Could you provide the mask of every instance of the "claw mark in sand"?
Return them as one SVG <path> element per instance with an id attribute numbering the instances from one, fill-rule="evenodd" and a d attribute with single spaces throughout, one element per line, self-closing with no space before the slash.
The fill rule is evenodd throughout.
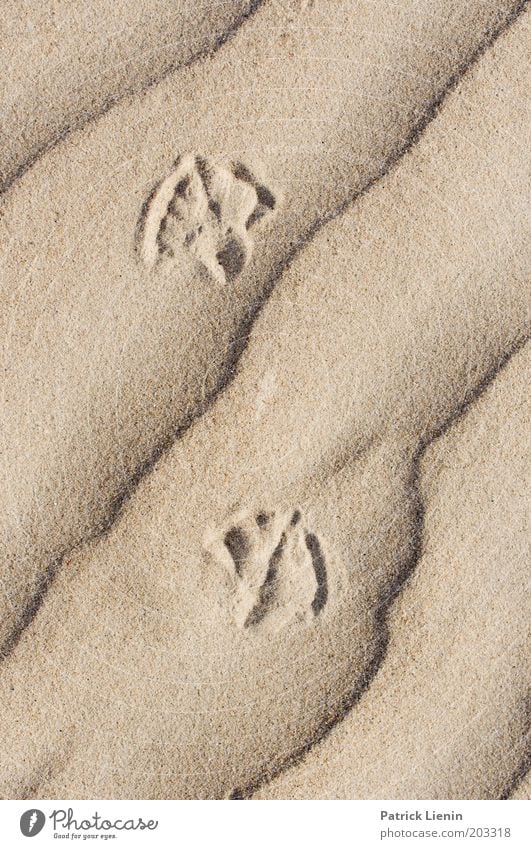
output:
<path id="1" fill-rule="evenodd" d="M 179 246 L 189 250 L 219 282 L 235 279 L 249 261 L 253 246 L 251 231 L 258 222 L 266 218 L 276 209 L 278 202 L 272 191 L 258 180 L 247 166 L 239 162 L 219 163 L 187 153 L 179 158 L 170 174 L 157 184 L 143 207 L 137 232 L 137 249 L 142 262 L 148 269 L 154 269 L 158 264 L 175 256 Z"/>
<path id="2" fill-rule="evenodd" d="M 328 601 L 328 589 L 326 563 L 318 537 L 304 528 L 301 512 L 297 509 L 279 515 L 274 512 L 241 513 L 233 517 L 222 530 L 210 535 L 205 541 L 205 546 L 218 561 L 224 563 L 234 581 L 233 612 L 237 625 L 242 628 L 276 631 L 292 622 L 304 622 L 308 624 L 320 614 Z"/>

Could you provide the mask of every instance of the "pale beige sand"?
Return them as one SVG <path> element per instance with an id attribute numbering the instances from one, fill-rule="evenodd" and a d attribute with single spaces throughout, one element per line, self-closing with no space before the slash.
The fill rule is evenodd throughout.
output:
<path id="1" fill-rule="evenodd" d="M 382 601 L 416 562 L 420 502 L 415 487 L 415 459 L 420 449 L 476 392 L 527 332 L 526 170 L 522 162 L 527 130 L 521 108 L 525 84 L 514 71 L 524 48 L 527 20 L 521 19 L 464 80 L 413 151 L 352 208 L 319 232 L 283 275 L 254 328 L 236 380 L 146 477 L 107 535 L 78 552 L 56 578 L 39 613 L 1 669 L 2 794 L 75 797 L 222 796 L 261 779 L 317 737 L 323 724 L 336 721 L 349 698 L 366 684 L 383 652 Z M 511 740 L 518 741 L 520 716 L 516 713 Z M 475 796 L 477 777 L 463 791 Z"/>
<path id="2" fill-rule="evenodd" d="M 525 777 L 521 781 L 515 789 L 510 798 L 520 800 L 531 800 L 531 774 L 527 773 Z"/>
<path id="3" fill-rule="evenodd" d="M 498 798 L 508 792 L 512 776 L 518 774 L 530 744 L 526 699 L 529 695 L 529 574 L 528 505 L 526 493 L 529 487 L 529 348 L 516 355 L 474 407 L 425 453 L 420 470 L 422 499 L 426 507 L 422 540 L 422 555 L 414 574 L 393 608 L 389 618 L 390 642 L 387 655 L 370 687 L 348 717 L 297 766 L 260 791 L 259 798 Z M 515 790 L 514 798 L 524 798 L 526 781 Z"/>
<path id="4" fill-rule="evenodd" d="M 2 105 L 2 120 L 0 124 L 0 190 L 8 184 L 46 149 L 71 130 L 83 125 L 126 94 L 141 90 L 169 71 L 217 48 L 259 3 L 248 0 L 135 0 L 5 0 L 2 4 L 2 34 L 0 42 L 0 101 Z"/>
<path id="5" fill-rule="evenodd" d="M 376 178 L 407 144 L 412 132 L 432 115 L 433 105 L 486 39 L 519 5 L 495 0 L 394 3 L 319 2 L 302 4 L 294 1 L 263 6 L 214 57 L 168 77 L 140 99 L 124 102 L 48 153 L 6 193 L 2 212 L 2 263 L 1 478 L 5 496 L 0 529 L 2 597 L 1 634 L 3 647 L 28 616 L 52 566 L 73 544 L 112 520 L 114 505 L 152 456 L 170 441 L 176 429 L 202 410 L 220 382 L 228 379 L 246 331 L 245 324 L 287 259 L 315 227 Z M 275 217 L 254 228 L 254 256 L 228 286 L 199 271 L 197 258 L 180 255 L 153 268 L 139 260 L 134 240 L 141 210 L 154 185 L 170 177 L 176 155 L 188 151 L 250 163 L 259 183 L 270 188 L 276 199 Z"/>

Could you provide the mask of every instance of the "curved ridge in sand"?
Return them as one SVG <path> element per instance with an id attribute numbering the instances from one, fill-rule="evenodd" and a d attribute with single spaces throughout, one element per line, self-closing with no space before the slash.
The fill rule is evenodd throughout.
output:
<path id="1" fill-rule="evenodd" d="M 0 532 L 3 554 L 0 574 L 6 588 L 1 611 L 4 650 L 12 641 L 12 625 L 19 631 L 31 619 L 60 559 L 80 540 L 108 530 L 121 504 L 161 454 L 231 378 L 253 320 L 279 275 L 314 232 L 384 173 L 418 137 L 459 75 L 522 5 L 514 2 L 453 2 L 443 17 L 433 0 L 408 5 L 386 4 L 386 15 L 375 30 L 373 1 L 358 4 L 354 16 L 350 2 L 333 3 L 342 31 L 328 26 L 331 3 L 320 1 L 303 8 L 296 2 L 264 7 L 215 57 L 171 76 L 136 101 L 126 102 L 46 154 L 4 197 L 3 355 L 2 368 L 2 475 L 7 499 Z M 162 263 L 156 276 L 140 266 L 134 250 L 134 234 L 141 208 L 153 187 L 167 175 L 180 151 L 219 152 L 222 148 L 234 162 L 248 162 L 264 186 L 280 186 L 285 201 L 265 228 L 256 230 L 253 259 L 245 264 L 246 239 L 229 240 L 224 262 L 241 271 L 228 286 L 214 286 L 211 272 L 188 251 L 180 251 L 178 265 Z M 335 58 L 323 67 L 321 53 Z M 209 104 L 209 109 L 198 113 L 197 102 Z"/>
<path id="2" fill-rule="evenodd" d="M 523 18 L 477 63 L 411 153 L 353 207 L 322 228 L 289 265 L 253 327 L 236 379 L 142 481 L 108 533 L 73 553 L 2 668 L 0 734 L 5 771 L 1 792 L 19 797 L 222 797 L 269 777 L 338 722 L 374 676 L 387 646 L 386 611 L 418 559 L 420 503 L 415 463 L 425 448 L 470 403 L 529 333 L 528 278 L 527 175 L 523 158 L 528 130 L 518 104 L 526 86 L 514 69 L 527 21 Z M 499 702 L 509 742 L 503 769 L 494 744 L 479 779 L 484 794 L 498 793 L 508 761 L 525 746 L 518 668 L 507 670 L 508 692 Z M 451 784 L 461 794 L 477 794 L 478 776 L 456 768 L 461 752 L 452 749 L 434 776 L 431 762 L 425 772 L 436 794 Z M 478 600 L 468 627 L 485 633 L 492 603 L 489 594 Z M 498 573 L 500 598 L 518 598 L 519 572 L 513 568 L 508 578 Z M 467 660 L 467 634 L 454 627 L 454 658 Z M 488 645 L 476 637 L 480 672 L 488 669 Z M 200 285 L 201 263 L 194 264 L 190 284 Z M 513 618 L 517 651 L 522 635 L 519 619 Z M 316 612 L 318 580 L 327 590 Z M 23 757 L 31 739 L 32 762 Z M 445 560 L 444 533 L 438 554 Z M 450 594 L 449 627 L 455 611 Z M 499 647 L 502 632 L 490 636 Z M 435 618 L 428 608 L 428 631 Z"/>
<path id="3" fill-rule="evenodd" d="M 528 770 L 511 793 L 509 798 L 523 800 L 531 800 L 531 774 Z"/>
<path id="4" fill-rule="evenodd" d="M 425 510 L 418 565 L 389 616 L 390 640 L 386 655 L 370 688 L 346 718 L 297 765 L 260 790 L 258 798 L 400 798 L 424 799 L 503 798 L 529 758 L 530 744 L 527 711 L 529 668 L 528 645 L 527 563 L 525 474 L 529 444 L 527 429 L 529 400 L 526 386 L 530 361 L 529 346 L 514 356 L 483 395 L 422 457 L 419 476 Z M 514 798 L 525 798 L 526 780 L 514 792 Z"/>
<path id="5" fill-rule="evenodd" d="M 89 3 L 73 3 L 69 0 L 48 0 L 38 3 L 8 0 L 3 5 L 3 29 L 0 47 L 0 98 L 2 102 L 2 122 L 0 126 L 0 191 L 4 191 L 56 142 L 104 112 L 123 97 L 143 91 L 178 67 L 185 67 L 219 49 L 260 6 L 263 0 L 154 0 L 145 5 L 127 0 L 93 0 Z"/>

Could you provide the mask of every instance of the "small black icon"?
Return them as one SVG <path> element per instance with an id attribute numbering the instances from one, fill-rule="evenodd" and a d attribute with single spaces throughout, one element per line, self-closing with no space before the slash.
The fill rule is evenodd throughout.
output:
<path id="1" fill-rule="evenodd" d="M 45 823 L 46 818 L 43 812 L 37 809 L 31 809 L 23 813 L 20 819 L 20 827 L 22 834 L 28 837 L 36 836 L 42 829 Z"/>

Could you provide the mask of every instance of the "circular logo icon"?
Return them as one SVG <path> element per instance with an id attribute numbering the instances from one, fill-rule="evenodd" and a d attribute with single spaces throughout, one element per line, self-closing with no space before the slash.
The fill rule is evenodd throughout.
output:
<path id="1" fill-rule="evenodd" d="M 37 809 L 30 809 L 23 813 L 20 819 L 20 827 L 22 834 L 28 837 L 36 836 L 42 829 L 45 823 L 46 818 L 43 812 Z"/>

